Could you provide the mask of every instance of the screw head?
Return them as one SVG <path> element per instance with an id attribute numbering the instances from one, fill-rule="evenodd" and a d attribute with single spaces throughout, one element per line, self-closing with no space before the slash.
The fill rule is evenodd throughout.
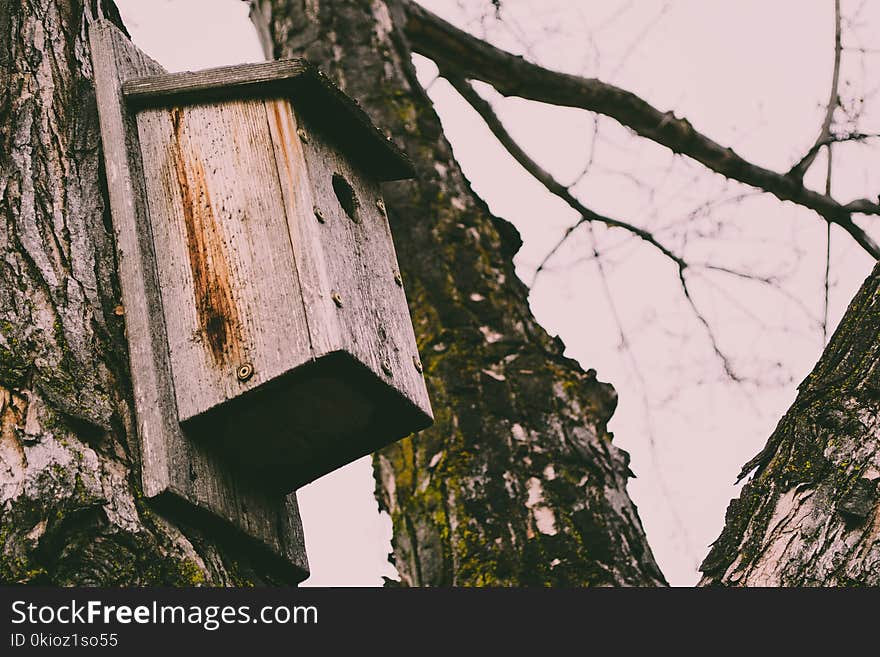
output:
<path id="1" fill-rule="evenodd" d="M 308 143 L 309 139 L 308 135 L 304 129 L 302 128 L 298 128 L 296 132 L 298 136 L 303 143 Z"/>
<path id="2" fill-rule="evenodd" d="M 384 373 L 388 376 L 392 376 L 392 371 L 390 362 L 387 360 L 383 360 L 381 364 L 381 368 Z"/>
<path id="3" fill-rule="evenodd" d="M 376 202 L 376 205 L 379 210 L 383 215 L 386 214 L 386 207 L 383 200 L 379 198 Z"/>
<path id="4" fill-rule="evenodd" d="M 341 308 L 343 305 L 343 301 L 342 297 L 339 292 L 334 291 L 330 294 L 332 299 L 336 305 L 336 306 Z"/>
<path id="5" fill-rule="evenodd" d="M 254 369 L 252 364 L 248 363 L 244 363 L 238 367 L 236 371 L 236 375 L 237 379 L 241 382 L 246 382 L 252 377 L 254 373 Z"/>
<path id="6" fill-rule="evenodd" d="M 413 356 L 412 361 L 417 372 L 421 374 L 422 372 L 423 374 L 423 365 L 419 358 L 417 356 Z"/>
<path id="7" fill-rule="evenodd" d="M 314 215 L 318 222 L 322 224 L 326 222 L 326 218 L 323 212 L 319 207 L 315 206 L 313 210 Z"/>
<path id="8" fill-rule="evenodd" d="M 399 271 L 395 271 L 393 275 L 394 279 L 394 281 L 399 287 L 403 287 L 403 282 L 402 277 Z"/>

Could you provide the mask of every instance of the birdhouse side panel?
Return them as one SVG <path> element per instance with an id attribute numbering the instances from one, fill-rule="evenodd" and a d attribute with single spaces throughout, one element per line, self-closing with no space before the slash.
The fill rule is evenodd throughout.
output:
<path id="1" fill-rule="evenodd" d="M 401 393 L 428 416 L 433 416 L 425 382 L 423 367 L 395 250 L 385 204 L 379 201 L 374 227 L 360 227 L 361 251 L 366 278 L 372 281 L 371 295 L 374 311 L 377 315 L 380 328 L 379 336 L 386 335 L 384 358 L 390 363 L 396 387 Z M 377 199 L 381 199 L 376 187 Z"/>
<path id="2" fill-rule="evenodd" d="M 311 346 L 263 101 L 255 100 L 142 110 L 137 119 L 145 176 L 149 214 L 156 254 L 179 420 L 184 422 L 277 377 L 311 358 Z"/>
<path id="3" fill-rule="evenodd" d="M 315 203 L 326 218 L 319 235 L 326 262 L 333 297 L 336 303 L 343 348 L 372 370 L 374 374 L 403 396 L 430 419 L 431 411 L 414 334 L 379 183 L 344 154 L 344 145 L 329 144 L 321 131 L 312 131 L 300 115 L 298 122 L 308 136 L 304 151 Z"/>

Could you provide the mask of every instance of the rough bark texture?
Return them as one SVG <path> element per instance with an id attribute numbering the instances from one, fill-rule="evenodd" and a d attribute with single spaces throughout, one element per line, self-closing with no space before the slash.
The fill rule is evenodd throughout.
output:
<path id="1" fill-rule="evenodd" d="M 605 426 L 617 403 L 613 388 L 562 355 L 563 345 L 545 333 L 530 314 L 525 286 L 516 278 L 511 260 L 521 243 L 515 228 L 491 214 L 461 174 L 431 103 L 416 80 L 402 26 L 405 20 L 401 8 L 381 0 L 260 0 L 254 4 L 254 20 L 274 57 L 305 56 L 320 66 L 348 93 L 353 96 L 414 160 L 418 181 L 388 184 L 384 192 L 436 417 L 435 427 L 385 449 L 374 457 L 377 499 L 394 520 L 393 560 L 405 585 L 653 585 L 665 584 L 648 546 L 635 507 L 627 495 L 628 456 L 613 445 Z"/>
<path id="2" fill-rule="evenodd" d="M 702 566 L 702 585 L 764 586 L 875 586 L 880 585 L 880 509 L 877 484 L 880 479 L 880 278 L 878 265 L 855 297 L 815 369 L 801 384 L 796 401 L 778 425 L 763 451 L 743 468 L 743 476 L 757 467 L 755 474 L 728 508 L 725 527 Z"/>
<path id="3" fill-rule="evenodd" d="M 206 537 L 196 529 L 164 518 L 149 508 L 139 491 L 137 455 L 122 309 L 116 276 L 114 244 L 106 198 L 86 27 L 88 20 L 103 14 L 119 23 L 115 7 L 95 0 L 32 0 L 0 3 L 0 275 L 0 582 L 120 585 L 153 584 L 184 585 L 268 580 L 247 564 L 246 551 L 227 545 L 221 552 L 217 534 Z"/>

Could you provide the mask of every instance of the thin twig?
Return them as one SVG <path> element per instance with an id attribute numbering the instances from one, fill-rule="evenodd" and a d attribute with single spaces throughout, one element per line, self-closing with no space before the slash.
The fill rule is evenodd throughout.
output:
<path id="1" fill-rule="evenodd" d="M 820 146 L 830 138 L 834 112 L 840 104 L 839 91 L 839 83 L 842 47 L 841 42 L 841 15 L 840 0 L 834 0 L 834 27 L 835 31 L 834 44 L 833 68 L 831 88 L 824 118 L 817 139 L 806 155 L 789 171 L 788 175 L 801 180 L 815 160 Z M 830 192 L 826 190 L 826 196 L 830 196 Z"/>
<path id="2" fill-rule="evenodd" d="M 828 334 L 829 306 L 829 290 L 830 268 L 831 246 L 831 223 L 827 221 L 826 230 L 826 246 L 824 280 L 824 302 L 822 328 L 823 346 L 827 344 Z M 833 153 L 831 143 L 827 147 L 826 175 L 825 186 L 826 195 L 831 193 L 832 168 L 832 159 Z"/>
<path id="3" fill-rule="evenodd" d="M 741 378 L 736 372 L 730 360 L 720 347 L 719 343 L 709 322 L 698 308 L 692 295 L 686 278 L 684 269 L 679 270 L 679 278 L 684 295 L 690 306 L 695 316 L 704 329 L 714 352 L 718 358 L 722 366 L 724 373 L 728 378 L 737 383 L 743 382 Z"/>
<path id="4" fill-rule="evenodd" d="M 592 127 L 592 133 L 590 139 L 590 144 L 585 164 L 573 181 L 568 187 L 571 188 L 578 184 L 587 174 L 590 170 L 594 162 L 599 131 L 599 123 L 602 116 L 597 114 L 593 116 Z"/>
<path id="5" fill-rule="evenodd" d="M 816 328 L 820 327 L 820 322 L 812 313 L 810 309 L 804 301 L 797 295 L 793 294 L 785 289 L 775 277 L 764 277 L 749 273 L 742 272 L 721 266 L 704 263 L 699 264 L 691 264 L 690 269 L 696 271 L 705 271 L 721 273 L 744 280 L 764 285 L 772 290 L 799 308 L 810 323 L 812 328 Z"/>

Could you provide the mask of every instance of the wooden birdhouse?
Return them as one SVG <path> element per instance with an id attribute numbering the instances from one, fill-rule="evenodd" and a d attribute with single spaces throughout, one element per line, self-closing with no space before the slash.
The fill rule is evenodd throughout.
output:
<path id="1" fill-rule="evenodd" d="M 431 410 L 379 183 L 413 176 L 408 159 L 374 127 L 362 110 L 305 60 L 290 60 L 169 74 L 135 48 L 117 29 L 102 20 L 92 26 L 91 40 L 113 221 L 117 234 L 124 308 L 144 458 L 145 489 L 191 489 L 200 476 L 228 481 L 221 486 L 259 491 L 259 496 L 282 494 L 432 423 Z M 191 461 L 214 462 L 217 472 L 197 473 Z"/>

